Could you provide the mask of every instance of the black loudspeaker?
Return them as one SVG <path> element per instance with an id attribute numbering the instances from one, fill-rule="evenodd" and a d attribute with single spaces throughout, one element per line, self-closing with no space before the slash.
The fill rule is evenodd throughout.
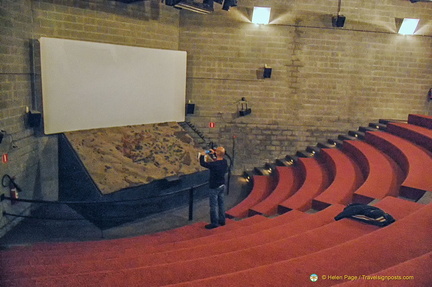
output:
<path id="1" fill-rule="evenodd" d="M 345 24 L 346 17 L 341 15 L 336 16 L 332 17 L 332 26 L 335 27 L 344 27 L 344 22 Z"/>
<path id="2" fill-rule="evenodd" d="M 251 108 L 246 108 L 248 109 L 242 110 L 239 111 L 239 115 L 240 117 L 245 116 L 251 114 L 252 110 L 251 112 Z"/>
<path id="3" fill-rule="evenodd" d="M 266 78 L 271 78 L 272 70 L 272 68 L 266 67 L 264 69 L 263 77 Z"/>
<path id="4" fill-rule="evenodd" d="M 189 103 L 186 105 L 186 114 L 194 114 L 195 106 L 195 104 Z"/>
<path id="5" fill-rule="evenodd" d="M 29 127 L 39 127 L 41 120 L 42 116 L 40 112 L 36 111 L 29 111 L 27 115 L 27 120 Z"/>

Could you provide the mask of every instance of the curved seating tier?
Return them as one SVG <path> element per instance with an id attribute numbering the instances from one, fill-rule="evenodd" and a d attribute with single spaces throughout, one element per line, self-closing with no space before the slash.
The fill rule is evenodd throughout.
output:
<path id="1" fill-rule="evenodd" d="M 184 254 L 170 263 L 165 263 L 165 259 L 175 257 L 177 253 L 164 254 L 165 252 L 144 256 L 145 250 L 140 254 L 132 253 L 133 257 L 119 259 L 114 256 L 111 261 L 101 258 L 97 261 L 77 261 L 64 264 L 37 266 L 22 269 L 18 272 L 7 269 L 5 281 L 10 286 L 92 286 L 98 284 L 113 286 L 130 286 L 145 282 L 145 286 L 158 286 L 183 282 L 198 282 L 202 279 L 217 276 L 228 276 L 240 272 L 248 272 L 264 266 L 292 261 L 328 250 L 375 232 L 379 232 L 378 227 L 351 220 L 342 220 L 322 225 L 312 229 L 303 227 L 303 232 L 295 229 L 304 225 L 299 223 L 306 223 L 309 218 L 316 218 L 308 222 L 321 221 L 324 216 L 330 219 L 338 212 L 342 210 L 343 206 L 336 206 L 328 211 L 324 210 L 322 216 L 315 214 L 297 220 L 299 224 L 292 222 L 291 226 L 281 226 L 278 230 L 287 234 L 273 240 L 269 236 L 264 243 L 252 246 L 242 246 L 237 250 L 211 255 L 200 254 L 195 258 L 186 256 L 187 251 L 177 249 Z M 387 198 L 376 205 L 393 214 L 397 220 L 401 220 L 417 210 L 422 210 L 421 205 L 394 198 Z M 223 244 L 207 242 L 214 245 L 206 249 L 217 248 L 223 248 Z M 192 255 L 195 249 L 192 245 L 188 255 Z M 260 236 L 261 232 L 253 236 L 248 236 L 247 238 Z M 242 241 L 237 237 L 232 237 L 237 241 Z M 8 280 L 10 276 L 17 279 Z M 233 284 L 237 286 L 247 286 L 241 285 Z M 98 258 L 99 254 L 94 254 Z"/>
<path id="2" fill-rule="evenodd" d="M 312 199 L 326 189 L 329 184 L 330 179 L 327 170 L 324 166 L 320 159 L 314 158 L 299 158 L 298 162 L 301 174 L 304 174 L 304 181 L 302 185 L 297 192 L 287 199 L 279 204 L 278 212 L 283 213 L 292 210 L 298 210 L 305 211 L 309 210 L 312 206 Z"/>
<path id="3" fill-rule="evenodd" d="M 428 128 L 428 129 L 432 129 L 432 116 L 423 115 L 415 114 L 409 114 L 408 117 L 408 123 L 411 124 Z"/>
<path id="4" fill-rule="evenodd" d="M 432 205 L 430 204 L 384 228 L 366 234 L 357 238 L 320 251 L 282 261 L 228 274 L 172 285 L 177 286 L 249 286 L 252 282 L 257 286 L 306 286 L 312 273 L 323 275 L 344 274 L 349 275 L 356 274 L 371 274 L 425 254 L 432 251 L 432 238 L 430 234 L 430 227 L 432 223 Z M 335 280 L 320 280 L 320 286 L 330 286 L 335 284 Z M 411 244 L 414 242 L 422 244 Z"/>
<path id="5" fill-rule="evenodd" d="M 386 132 L 377 131 L 375 132 L 367 132 L 365 138 L 367 142 L 379 148 L 395 160 L 403 170 L 406 176 L 401 186 L 400 194 L 408 198 L 416 200 L 422 197 L 426 191 L 432 191 L 432 178 L 429 173 L 429 169 L 425 168 L 432 166 L 432 155 L 424 149 L 405 139 Z"/>
<path id="6" fill-rule="evenodd" d="M 332 204 L 343 204 L 345 205 L 352 202 L 352 197 L 353 193 L 363 181 L 363 176 L 360 169 L 351 157 L 350 157 L 340 149 L 321 149 L 321 155 L 326 163 L 328 168 L 332 175 L 332 180 L 330 186 L 319 195 L 312 200 L 312 208 L 316 210 L 320 210 Z"/>
<path id="7" fill-rule="evenodd" d="M 299 158 L 294 166 L 278 166 L 271 176 L 253 176 L 253 190 L 246 198 L 227 212 L 227 216 L 243 220 L 228 220 L 225 226 L 211 230 L 204 229 L 205 223 L 198 223 L 169 231 L 123 239 L 35 245 L 0 251 L 0 286 L 16 287 L 97 286 L 304 286 L 311 284 L 310 274 L 318 274 L 319 286 L 376 286 L 382 281 L 360 279 L 354 282 L 344 276 L 386 276 L 403 275 L 414 276 L 414 280 L 391 281 L 391 286 L 431 286 L 432 274 L 429 270 L 432 263 L 432 203 L 426 205 L 395 197 L 399 194 L 416 200 L 427 191 L 432 191 L 432 178 L 428 174 L 432 166 L 430 129 L 432 125 L 432 116 L 409 115 L 408 124 L 399 122 L 386 122 L 386 131 L 366 131 L 361 133 L 362 140 L 345 139 L 335 148 L 322 148 L 311 158 Z M 397 221 L 383 228 L 346 218 L 338 221 L 333 219 L 350 202 L 372 203 L 394 217 Z M 336 280 L 324 279 L 323 275 L 343 275 Z M 276 208 L 280 215 L 269 218 L 261 215 L 275 215 Z"/>
<path id="8" fill-rule="evenodd" d="M 388 123 L 386 131 L 415 143 L 425 148 L 430 151 L 432 151 L 432 129 L 425 128 L 423 127 L 410 124 L 402 123 Z"/>
<path id="9" fill-rule="evenodd" d="M 302 184 L 297 166 L 291 165 L 293 166 L 277 166 L 276 171 L 278 182 L 276 187 L 268 197 L 259 203 L 252 207 L 249 212 L 249 215 L 260 214 L 269 216 L 277 214 L 278 204 L 288 198 L 297 191 L 301 183 Z"/>
<path id="10" fill-rule="evenodd" d="M 137 248 L 145 248 L 146 252 L 150 252 L 169 251 L 169 250 L 183 247 L 196 246 L 214 240 L 221 240 L 225 238 L 229 238 L 232 234 L 228 235 L 231 231 L 234 234 L 241 234 L 245 231 L 249 230 L 248 227 L 268 220 L 268 218 L 261 216 L 255 216 L 238 222 L 230 221 L 224 228 L 220 228 L 211 232 L 204 236 L 201 236 L 193 237 L 194 229 L 189 230 L 192 236 L 188 238 L 180 238 L 177 240 L 157 243 L 153 241 L 145 235 L 131 238 L 123 240 L 120 244 L 115 240 L 109 245 L 111 240 L 91 242 L 90 246 L 86 246 L 86 242 L 81 243 L 75 248 L 64 248 L 62 243 L 55 244 L 56 248 L 53 247 L 49 250 L 31 247 L 29 248 L 21 248 L 10 251 L 5 251 L 2 258 L 10 263 L 14 263 L 24 262 L 24 257 L 31 265 L 35 262 L 50 262 L 54 256 L 59 258 L 56 260 L 62 260 L 59 255 L 64 256 L 69 259 L 72 258 L 82 260 L 86 258 L 92 258 L 98 251 L 106 257 L 117 254 L 120 249 L 125 253 L 130 252 L 135 253 Z M 31 251 L 35 258 L 29 258 L 27 254 Z"/>
<path id="11" fill-rule="evenodd" d="M 253 188 L 249 195 L 241 202 L 226 212 L 226 216 L 229 218 L 242 218 L 247 217 L 249 213 L 249 209 L 260 202 L 267 197 L 271 193 L 274 188 L 275 184 L 275 176 L 253 175 Z"/>
<path id="12" fill-rule="evenodd" d="M 402 171 L 398 165 L 387 155 L 368 143 L 361 141 L 344 141 L 344 150 L 346 150 L 355 158 L 359 165 L 365 176 L 365 180 L 361 186 L 354 192 L 353 199 L 354 202 L 367 204 L 368 203 L 375 199 L 380 199 L 390 195 L 394 196 L 398 195 L 399 188 L 404 176 Z"/>
<path id="13" fill-rule="evenodd" d="M 339 287 L 352 286 L 360 287 L 365 286 L 369 286 L 376 287 L 378 282 L 386 282 L 382 285 L 391 286 L 397 286 L 404 287 L 411 286 L 415 287 L 424 286 L 430 286 L 432 282 L 432 272 L 430 272 L 430 268 L 432 265 L 432 252 L 430 252 L 425 254 L 380 271 L 372 274 L 361 276 L 362 279 L 334 285 Z"/>

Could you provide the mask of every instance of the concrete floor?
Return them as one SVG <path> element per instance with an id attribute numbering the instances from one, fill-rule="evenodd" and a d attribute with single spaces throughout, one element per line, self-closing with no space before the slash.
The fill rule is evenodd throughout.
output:
<path id="1" fill-rule="evenodd" d="M 115 227 L 109 229 L 101 230 L 91 223 L 83 218 L 72 209 L 65 205 L 43 205 L 33 211 L 32 216 L 37 216 L 41 214 L 45 217 L 58 218 L 73 218 L 77 220 L 61 221 L 63 220 L 43 220 L 27 218 L 23 220 L 13 229 L 0 239 L 0 249 L 6 249 L 12 246 L 21 245 L 30 245 L 39 242 L 89 241 L 96 240 L 122 238 L 154 233 L 171 229 L 187 225 L 198 222 L 209 222 L 209 207 L 208 198 L 194 201 L 194 217 L 192 221 L 189 221 L 189 209 L 188 205 L 179 207 L 174 209 L 156 214 L 128 223 Z M 225 202 L 227 210 L 235 205 L 239 202 L 247 195 L 248 191 L 244 179 L 238 176 L 232 176 L 229 195 L 225 195 Z"/>

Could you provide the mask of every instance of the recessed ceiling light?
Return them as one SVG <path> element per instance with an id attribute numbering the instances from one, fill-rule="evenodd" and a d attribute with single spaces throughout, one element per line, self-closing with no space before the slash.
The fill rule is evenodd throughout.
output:
<path id="1" fill-rule="evenodd" d="M 257 24 L 269 24 L 271 8 L 269 7 L 254 7 L 252 21 L 252 23 Z"/>

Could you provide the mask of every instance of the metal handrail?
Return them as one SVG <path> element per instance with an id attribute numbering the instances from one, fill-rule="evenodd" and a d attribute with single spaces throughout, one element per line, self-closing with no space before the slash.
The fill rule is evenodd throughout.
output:
<path id="1" fill-rule="evenodd" d="M 194 190 L 207 184 L 208 184 L 208 181 L 201 184 L 188 187 L 180 190 L 162 195 L 130 200 L 106 201 L 58 201 L 38 200 L 34 200 L 8 197 L 3 194 L 0 197 L 0 201 L 6 200 L 10 200 L 16 202 L 22 202 L 44 204 L 97 204 L 110 204 L 117 203 L 130 202 L 148 199 L 157 198 L 161 198 L 177 194 L 184 192 L 189 191 L 189 221 L 193 220 Z M 19 217 L 31 218 L 43 220 L 82 220 L 80 219 L 69 219 L 61 218 L 57 219 L 53 218 L 44 218 L 28 216 L 14 214 L 3 212 L 4 215 Z M 111 217 L 114 219 L 119 217 Z M 107 220 L 110 218 L 106 218 L 103 220 Z"/>

